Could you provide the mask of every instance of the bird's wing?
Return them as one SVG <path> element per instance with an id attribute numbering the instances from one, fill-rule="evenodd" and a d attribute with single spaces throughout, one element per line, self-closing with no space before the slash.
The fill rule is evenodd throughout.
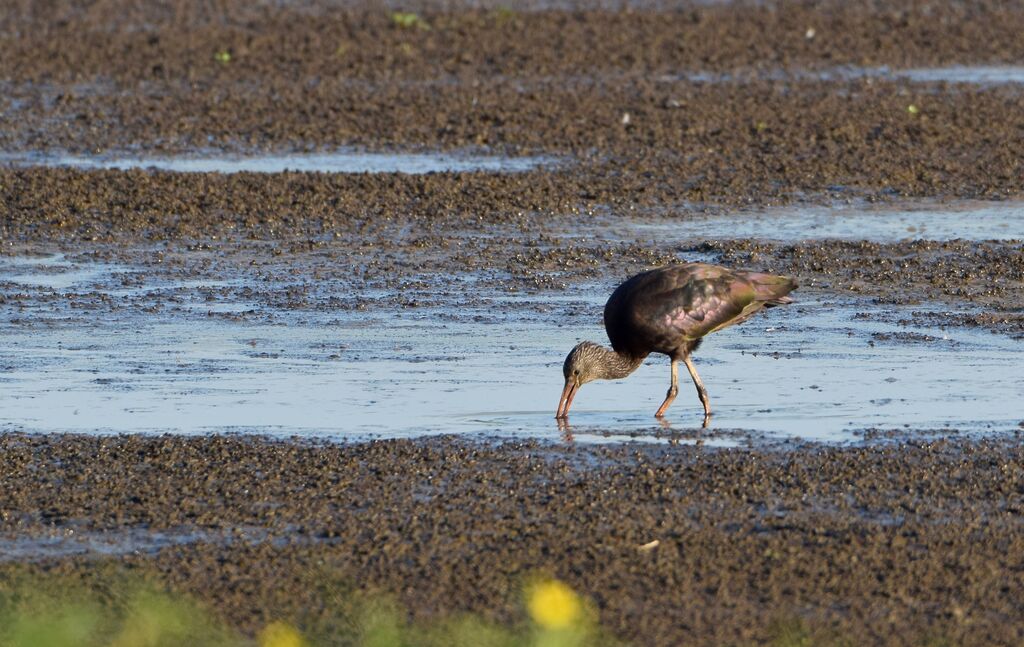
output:
<path id="1" fill-rule="evenodd" d="M 659 285 L 638 295 L 631 305 L 630 312 L 632 325 L 650 339 L 658 339 L 661 352 L 677 347 L 681 341 L 698 339 L 709 333 L 740 321 L 757 309 L 755 302 L 755 289 L 750 282 L 724 268 L 695 264 L 686 271 L 677 272 Z"/>

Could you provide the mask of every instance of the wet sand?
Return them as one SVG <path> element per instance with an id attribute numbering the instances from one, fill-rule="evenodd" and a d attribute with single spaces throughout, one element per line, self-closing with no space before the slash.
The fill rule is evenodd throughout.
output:
<path id="1" fill-rule="evenodd" d="M 8 341 L 0 350 L 0 387 L 24 394 L 24 368 L 59 375 L 70 352 L 103 350 L 106 365 L 122 364 L 123 382 L 73 369 L 99 390 L 146 389 L 155 371 L 216 373 L 221 364 L 132 361 L 105 340 L 119 330 L 147 331 L 166 323 L 200 331 L 200 319 L 221 322 L 248 344 L 244 359 L 276 361 L 296 348 L 246 333 L 246 325 L 304 331 L 362 312 L 383 326 L 416 316 L 498 330 L 513 317 L 541 326 L 598 332 L 601 298 L 621 277 L 665 262 L 699 259 L 797 275 L 803 303 L 842 301 L 885 328 L 856 330 L 853 342 L 886 348 L 947 347 L 942 331 L 982 328 L 1000 339 L 989 351 L 1012 364 L 1024 332 L 1024 227 L 1017 201 L 1024 197 L 1024 85 L 923 72 L 915 77 L 900 70 L 1017 64 L 1024 58 L 1021 3 L 768 6 L 711 5 L 660 11 L 652 4 L 461 8 L 425 2 L 413 27 L 402 27 L 381 7 L 219 2 L 226 13 L 115 2 L 89 6 L 70 0 L 45 9 L 29 4 L 0 16 L 0 150 L 15 157 L 58 154 L 139 156 L 327 152 L 343 149 L 554 159 L 556 164 L 512 172 L 220 174 L 0 165 L 0 322 Z M 333 616 L 323 586 L 394 592 L 419 619 L 472 610 L 509 622 L 521 617 L 517 584 L 535 569 L 559 576 L 596 603 L 603 626 L 635 644 L 753 644 L 800 625 L 825 644 L 1020 644 L 1024 638 L 1020 433 L 1004 425 L 992 434 L 984 411 L 975 425 L 860 428 L 839 445 L 780 440 L 743 429 L 583 424 L 564 439 L 553 423 L 547 440 L 515 442 L 471 437 L 337 443 L 227 436 L 23 434 L 33 423 L 4 421 L 0 442 L 0 573 L 63 572 L 88 580 L 105 564 L 154 574 L 174 589 L 195 594 L 244 631 L 281 616 L 326 636 Z M 957 209 L 967 199 L 998 201 L 1010 231 L 990 239 L 921 233 L 866 238 L 801 236 L 784 208 L 840 205 L 851 225 L 869 207 Z M 675 230 L 681 224 L 754 212 L 794 234 Z M 410 347 L 384 352 L 374 346 L 355 359 L 416 361 L 429 370 L 443 358 Z M 321 368 L 352 350 L 316 337 L 296 353 Z M 29 356 L 9 341 L 61 339 L 87 339 Z M 532 361 L 556 378 L 565 344 L 550 348 L 551 367 L 532 346 Z M 578 443 L 587 433 L 615 441 L 607 447 Z"/>

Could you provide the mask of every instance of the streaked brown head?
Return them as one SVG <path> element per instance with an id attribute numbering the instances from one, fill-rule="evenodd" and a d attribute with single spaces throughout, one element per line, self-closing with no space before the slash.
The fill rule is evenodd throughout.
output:
<path id="1" fill-rule="evenodd" d="M 556 414 L 555 418 L 563 418 L 567 417 L 572 401 L 581 385 L 599 378 L 603 376 L 603 357 L 608 352 L 599 345 L 592 342 L 582 342 L 573 348 L 567 356 L 563 365 L 563 372 L 565 383 Z"/>

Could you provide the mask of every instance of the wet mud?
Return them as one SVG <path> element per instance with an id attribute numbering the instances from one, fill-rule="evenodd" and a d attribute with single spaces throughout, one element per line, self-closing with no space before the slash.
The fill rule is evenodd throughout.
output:
<path id="1" fill-rule="evenodd" d="M 521 614 L 517 582 L 537 570 L 562 578 L 597 603 L 602 623 L 622 638 L 641 644 L 754 644 L 768 641 L 778 625 L 800 624 L 824 644 L 920 644 L 932 640 L 968 645 L 1018 644 L 1024 636 L 1021 512 L 1024 473 L 1019 438 L 985 441 L 910 439 L 843 448 L 820 446 L 757 451 L 675 446 L 554 447 L 536 443 L 485 444 L 452 440 L 392 441 L 346 446 L 236 438 L 43 437 L 14 435 L 0 437 L 3 462 L 1 534 L 40 538 L 39 560 L 62 533 L 117 539 L 130 529 L 146 528 L 172 545 L 120 557 L 121 568 L 156 573 L 174 587 L 205 599 L 235 625 L 252 631 L 272 618 L 289 617 L 311 631 L 332 621 L 325 599 L 356 587 L 393 591 L 419 618 L 473 609 L 510 622 Z M 99 558 L 94 556 L 0 564 L 0 574 L 40 569 L 88 578 Z M 183 540 L 185 528 L 197 529 L 197 541 Z M 652 551 L 639 548 L 654 539 L 660 542 Z"/>
<path id="2" fill-rule="evenodd" d="M 71 185 L 83 177 L 119 201 L 117 207 L 101 198 L 80 203 L 89 216 L 68 204 L 69 195 L 31 205 L 32 191 L 18 192 L 4 230 L 9 255 L 65 253 L 91 263 L 115 263 L 132 270 L 121 278 L 143 285 L 150 279 L 218 286 L 209 299 L 235 300 L 265 306 L 268 317 L 277 309 L 320 311 L 378 308 L 409 309 L 457 301 L 451 315 L 457 318 L 501 294 L 576 293 L 597 282 L 609 286 L 639 271 L 672 262 L 703 261 L 791 274 L 800 278 L 803 293 L 864 296 L 895 306 L 945 305 L 955 312 L 943 324 L 978 326 L 1020 337 L 1024 329 L 1024 207 L 1009 204 L 998 232 L 979 224 L 980 235 L 997 234 L 1004 240 L 929 240 L 927 231 L 872 235 L 873 240 L 815 238 L 813 217 L 796 214 L 796 223 L 779 207 L 779 219 L 789 218 L 788 228 L 772 228 L 772 212 L 759 215 L 759 239 L 750 238 L 750 225 L 736 225 L 739 240 L 729 236 L 729 225 L 701 226 L 710 216 L 665 215 L 663 211 L 597 209 L 550 213 L 526 208 L 487 219 L 477 212 L 412 215 L 394 203 L 394 194 L 365 192 L 357 215 L 343 215 L 330 206 L 341 198 L 315 195 L 339 181 L 338 176 L 297 174 L 291 178 L 187 175 L 202 184 L 215 183 L 224 192 L 203 188 L 160 202 L 164 181 L 177 182 L 175 175 L 104 171 L 83 175 L 76 171 L 57 171 Z M 112 299 L 101 292 L 84 292 L 75 298 L 75 307 L 100 310 L 129 307 L 158 308 L 165 304 L 128 298 Z M 0 295 L 7 302 L 25 307 L 40 298 L 51 301 L 58 296 L 10 288 Z M 842 219 L 853 231 L 879 217 L 848 208 Z M 265 187 L 280 183 L 280 194 L 268 197 Z M 147 204 L 131 204 L 132 193 Z M 290 203 L 278 211 L 266 205 Z M 934 217 L 959 217 L 956 211 Z M 486 195 L 474 198 L 487 205 Z"/>
<path id="3" fill-rule="evenodd" d="M 944 318 L 946 325 L 981 326 L 1020 338 L 1024 337 L 1024 291 L 1021 286 L 1024 275 L 1024 254 L 1019 241 L 1001 242 L 949 241 L 917 241 L 888 244 L 866 242 L 825 241 L 809 244 L 785 245 L 747 241 L 706 243 L 698 248 L 701 252 L 720 252 L 723 263 L 744 265 L 757 264 L 767 265 L 776 270 L 801 276 L 808 285 L 825 290 L 870 295 L 881 304 L 972 303 L 981 309 L 975 313 L 924 314 L 924 319 L 934 321 Z"/>
<path id="4" fill-rule="evenodd" d="M 136 151 L 305 151 L 343 147 L 463 149 L 486 148 L 510 154 L 539 153 L 570 154 L 578 159 L 574 173 L 533 175 L 514 184 L 495 178 L 484 181 L 492 209 L 585 205 L 589 202 L 763 204 L 817 193 L 1004 198 L 1021 193 L 1022 100 L 1019 84 L 976 85 L 895 77 L 800 76 L 804 70 L 1016 63 L 1024 56 L 1018 35 L 1024 25 L 1019 5 L 990 2 L 965 7 L 894 2 L 879 11 L 869 5 L 792 6 L 712 5 L 661 11 L 558 9 L 543 11 L 463 8 L 444 12 L 427 7 L 414 25 L 404 27 L 380 6 L 339 8 L 286 4 L 257 9 L 240 0 L 221 4 L 221 12 L 142 10 L 127 3 L 11 11 L 0 28 L 6 54 L 1 65 L 0 144 L 5 150 Z M 404 191 L 389 178 L 363 179 L 401 197 L 423 197 L 453 206 L 468 202 L 460 181 L 425 180 Z"/>
<path id="5" fill-rule="evenodd" d="M 472 610 L 509 622 L 519 617 L 518 582 L 535 570 L 561 577 L 595 602 L 603 625 L 634 644 L 759 644 L 795 622 L 823 644 L 1019 644 L 1024 640 L 1020 372 L 1024 318 L 1024 88 L 1013 66 L 1024 60 L 1024 7 L 1019 2 L 766 4 L 554 3 L 452 5 L 427 1 L 401 8 L 312 2 L 195 4 L 21 2 L 0 16 L 0 404 L 0 574 L 62 571 L 87 580 L 104 564 L 147 573 L 200 598 L 247 632 L 281 616 L 329 637 L 334 590 L 377 589 L 396 594 L 419 619 Z M 798 302 L 709 339 L 697 357 L 721 421 L 703 430 L 681 395 L 663 426 L 648 417 L 666 387 L 667 367 L 650 363 L 628 382 L 584 388 L 568 428 L 553 422 L 563 354 L 581 337 L 603 340 L 600 309 L 614 285 L 637 270 L 694 259 L 795 275 Z M 318 169 L 308 160 L 369 152 L 391 165 Z M 165 169 L 109 168 L 111 159 L 172 159 Z M 305 171 L 258 167 L 256 155 L 303 160 Z M 442 156 L 448 166 L 408 166 Z M 235 159 L 218 170 L 201 160 Z"/>

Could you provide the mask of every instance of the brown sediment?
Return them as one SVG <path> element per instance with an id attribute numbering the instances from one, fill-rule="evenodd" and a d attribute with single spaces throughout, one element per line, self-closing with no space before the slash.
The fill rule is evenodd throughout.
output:
<path id="1" fill-rule="evenodd" d="M 0 124 L 0 145 L 9 150 L 34 149 L 179 151 L 335 148 L 339 147 L 485 149 L 515 154 L 540 152 L 561 155 L 572 168 L 570 173 L 531 173 L 515 181 L 492 178 L 418 178 L 407 183 L 426 199 L 457 208 L 464 200 L 458 189 L 469 183 L 475 194 L 494 194 L 496 211 L 506 204 L 564 209 L 596 203 L 639 204 L 715 203 L 737 205 L 775 203 L 805 196 L 952 196 L 997 199 L 1019 195 L 1023 170 L 1015 151 L 1024 147 L 1020 116 L 1024 111 L 1024 93 L 1012 87 L 983 88 L 921 85 L 892 81 L 693 84 L 689 82 L 611 81 L 580 87 L 558 81 L 524 94 L 512 81 L 493 81 L 483 88 L 402 89 L 379 99 L 373 92 L 339 108 L 342 115 L 359 115 L 360 120 L 339 137 L 336 127 L 303 125 L 278 136 L 274 133 L 302 110 L 269 98 L 267 109 L 276 111 L 246 132 L 245 126 L 253 98 L 241 90 L 237 105 L 207 125 L 174 113 L 209 115 L 213 106 L 130 106 L 120 115 L 86 117 L 78 127 L 75 113 L 48 115 L 42 106 L 6 111 L 6 123 Z M 346 180 L 351 192 L 366 183 L 385 188 L 394 180 Z M 449 129 L 416 125 L 436 121 L 453 124 Z M 515 185 L 531 186 L 521 199 Z M 147 115 L 133 126 L 131 114 Z M 328 105 L 343 103 L 340 98 L 325 98 Z"/>
<path id="2" fill-rule="evenodd" d="M 726 265 L 794 275 L 801 281 L 800 295 L 869 297 L 883 304 L 944 308 L 948 313 L 902 311 L 928 324 L 980 326 L 1020 336 L 1024 303 L 1024 254 L 1018 241 L 925 240 L 892 242 L 813 240 L 786 243 L 751 240 L 681 241 L 667 235 L 654 239 L 616 229 L 615 218 L 521 210 L 483 219 L 468 206 L 445 213 L 410 214 L 415 200 L 407 197 L 409 208 L 398 205 L 402 191 L 366 191 L 363 205 L 351 193 L 351 214 L 329 205 L 350 201 L 332 189 L 346 181 L 330 175 L 218 176 L 80 171 L 25 171 L 11 187 L 9 204 L 16 204 L 2 231 L 15 250 L 62 251 L 84 262 L 116 262 L 138 270 L 133 281 L 154 277 L 231 281 L 244 276 L 240 284 L 217 289 L 219 299 L 249 302 L 267 309 L 316 310 L 436 306 L 457 295 L 462 304 L 484 303 L 497 294 L 561 292 L 598 281 L 607 285 L 643 270 L 673 262 L 708 259 Z M 94 291 L 75 295 L 77 307 L 128 307 L 132 302 Z M 57 299 L 49 290 L 18 289 L 4 298 L 25 305 Z M 19 182 L 37 174 L 51 187 L 48 199 L 33 193 L 33 181 Z M 141 310 L 157 306 L 161 292 L 148 301 L 141 295 L 135 304 Z M 413 181 L 408 176 L 390 176 L 396 185 Z M 472 290 L 457 282 L 458 277 L 472 277 Z M 50 182 L 53 176 L 63 179 L 64 192 Z M 528 200 L 529 184 L 516 199 Z M 92 189 L 77 193 L 82 182 Z"/>
<path id="3" fill-rule="evenodd" d="M 155 7 L 122 1 L 96 6 L 72 0 L 45 7 L 28 5 L 5 12 L 0 28 L 13 53 L 0 64 L 5 78 L 28 81 L 77 81 L 91 76 L 130 81 L 171 79 L 195 82 L 240 79 L 287 86 L 304 77 L 415 81 L 450 76 L 459 81 L 513 74 L 547 75 L 629 71 L 724 71 L 778 67 L 819 69 L 836 65 L 886 65 L 902 67 L 1020 61 L 1024 53 L 1018 34 L 1024 25 L 1019 2 L 984 1 L 966 5 L 898 1 L 845 3 L 835 0 L 811 6 L 776 3 L 686 6 L 664 11 L 646 11 L 643 1 L 609 10 L 594 2 L 526 2 L 513 7 L 476 8 L 433 2 L 411 2 L 406 7 L 420 18 L 409 29 L 398 23 L 379 4 L 354 2 L 344 6 L 313 2 L 260 5 L 234 0 L 213 7 Z M 231 53 L 228 61 L 214 57 L 217 52 Z"/>
<path id="4" fill-rule="evenodd" d="M 96 7 L 67 2 L 50 9 L 20 8 L 4 17 L 0 141 L 7 152 L 40 150 L 171 152 L 333 149 L 341 145 L 382 149 L 478 149 L 505 154 L 546 153 L 557 158 L 556 166 L 509 174 L 475 173 L 329 175 L 296 173 L 219 175 L 53 169 L 0 169 L 0 241 L 21 245 L 101 243 L 143 248 L 135 263 L 160 262 L 149 244 L 168 252 L 201 249 L 248 253 L 299 258 L 304 251 L 325 255 L 351 278 L 400 288 L 421 273 L 470 272 L 512 289 L 564 288 L 582 279 L 616 277 L 686 256 L 668 240 L 653 245 L 585 239 L 597 209 L 626 224 L 633 209 L 656 208 L 682 220 L 698 212 L 795 201 L 890 200 L 906 196 L 1007 198 L 1021 195 L 1024 95 L 1017 85 L 923 84 L 884 78 L 807 77 L 805 73 L 842 67 L 996 64 L 1019 60 L 1023 10 L 1017 4 L 938 5 L 708 6 L 661 12 L 644 5 L 615 12 L 581 3 L 574 11 L 542 7 L 443 10 L 424 2 L 419 27 L 403 28 L 379 7 L 324 8 L 313 4 L 254 8 L 243 2 L 224 3 L 224 13 L 112 3 Z M 903 303 L 936 299 L 982 306 L 972 321 L 1015 329 L 1020 303 L 1019 247 L 1006 243 L 914 248 L 828 243 L 782 247 L 748 241 L 704 250 L 756 268 L 778 265 L 808 283 Z"/>
<path id="5" fill-rule="evenodd" d="M 209 148 L 241 151 L 331 149 L 339 146 L 461 149 L 483 147 L 507 153 L 546 152 L 568 155 L 576 166 L 572 172 L 529 176 L 521 185 L 531 187 L 523 201 L 548 208 L 581 205 L 593 200 L 626 204 L 687 201 L 744 204 L 854 189 L 858 194 L 999 197 L 1021 194 L 1022 94 L 1016 85 L 920 84 L 881 78 L 805 78 L 799 73 L 845 66 L 878 67 L 1014 63 L 1024 56 L 1018 35 L 1024 26 L 1021 7 L 994 2 L 962 7 L 895 2 L 884 5 L 776 6 L 712 6 L 673 11 L 588 11 L 426 10 L 421 18 L 430 28 L 401 28 L 381 8 L 317 9 L 288 5 L 255 9 L 240 1 L 223 3 L 224 13 L 147 9 L 116 2 L 96 8 L 66 2 L 58 9 L 13 11 L 0 28 L 5 54 L 1 63 L 0 144 L 5 150 L 120 150 L 194 152 Z M 428 201 L 461 203 L 461 179 L 411 180 L 411 187 Z M 497 199 L 491 211 L 503 211 L 503 197 L 519 207 L 517 183 L 490 177 L 474 183 Z"/>
<path id="6" fill-rule="evenodd" d="M 1020 314 L 1024 306 L 1024 254 L 1019 241 L 921 241 L 890 243 L 826 241 L 779 244 L 747 240 L 704 243 L 698 250 L 716 253 L 724 264 L 753 265 L 800 276 L 803 290 L 821 291 L 832 294 L 851 294 L 871 296 L 880 304 L 947 306 L 956 312 L 922 312 L 905 314 L 931 324 L 980 326 L 1019 336 L 1024 335 L 1024 318 Z M 963 311 L 964 306 L 974 306 L 978 311 Z"/>
<path id="7" fill-rule="evenodd" d="M 119 560 L 127 568 L 154 572 L 176 589 L 194 594 L 247 632 L 283 616 L 312 631 L 332 621 L 329 596 L 353 589 L 392 591 L 421 620 L 471 610 L 509 622 L 521 617 L 520 587 L 530 573 L 543 572 L 559 577 L 596 602 L 604 627 L 637 644 L 756 644 L 769 639 L 780 624 L 802 624 L 816 640 L 841 639 L 857 644 L 915 644 L 934 638 L 958 644 L 1018 644 L 1022 638 L 1022 493 L 1021 447 L 1017 441 L 913 440 L 854 447 L 791 447 L 772 450 L 708 450 L 697 447 L 562 447 L 533 443 L 494 444 L 440 439 L 337 446 L 236 438 L 30 436 L 0 436 L 3 511 L 0 536 L 44 537 L 72 527 L 78 536 L 127 528 L 223 533 L 223 540 L 167 547 L 151 555 L 126 555 Z M 27 565 L 0 564 L 0 572 L 49 571 L 87 576 L 97 565 L 87 556 Z M 638 550 L 653 539 L 660 542 L 651 552 Z"/>

